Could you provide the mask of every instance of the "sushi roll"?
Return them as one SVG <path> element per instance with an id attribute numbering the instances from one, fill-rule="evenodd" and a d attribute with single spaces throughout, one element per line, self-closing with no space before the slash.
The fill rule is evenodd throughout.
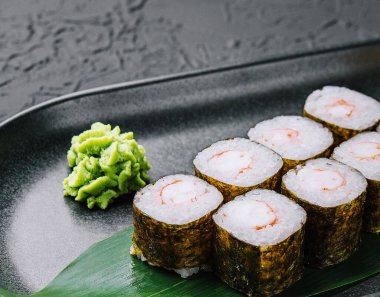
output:
<path id="1" fill-rule="evenodd" d="M 356 251 L 360 243 L 360 235 L 367 182 L 363 175 L 356 170 L 339 162 L 324 158 L 307 161 L 305 165 L 300 165 L 283 176 L 282 193 L 292 199 L 304 208 L 307 213 L 305 240 L 305 262 L 312 267 L 322 268 L 336 264 L 346 259 Z"/>
<path id="2" fill-rule="evenodd" d="M 368 184 L 364 215 L 364 230 L 375 233 L 380 233 L 380 133 L 374 132 L 363 132 L 344 142 L 334 150 L 332 158 L 348 165 L 360 171 L 367 179 Z"/>
<path id="3" fill-rule="evenodd" d="M 223 194 L 225 203 L 231 200 L 235 197 L 256 188 L 274 189 L 278 186 L 283 162 L 278 154 L 259 144 L 243 138 L 236 138 L 217 142 L 213 144 L 199 153 L 194 160 L 195 174 L 209 183 L 215 186 Z"/>
<path id="4" fill-rule="evenodd" d="M 304 108 L 304 115 L 312 119 L 321 123 L 330 129 L 335 134 L 335 146 L 346 140 L 363 131 L 374 130 L 380 119 L 380 103 L 374 99 L 361 93 L 343 87 L 329 86 L 325 86 L 321 90 L 317 90 L 310 94 L 306 100 Z"/>
<path id="5" fill-rule="evenodd" d="M 279 116 L 259 123 L 254 127 L 250 129 L 247 136 L 252 140 L 261 143 L 281 155 L 284 161 L 284 173 L 299 164 L 301 164 L 307 160 L 320 157 L 329 157 L 332 150 L 333 140 L 333 136 L 331 132 L 320 124 L 313 121 L 307 118 L 299 116 Z"/>
<path id="6" fill-rule="evenodd" d="M 219 278 L 233 288 L 240 291 L 249 296 L 269 296 L 279 293 L 301 278 L 303 273 L 303 250 L 304 226 L 306 219 L 306 213 L 301 207 L 286 197 L 271 190 L 256 189 L 236 198 L 225 204 L 212 216 L 216 226 L 214 244 L 214 270 Z"/>
<path id="7" fill-rule="evenodd" d="M 184 278 L 196 273 L 201 269 L 207 269 L 210 264 L 214 226 L 212 215 L 221 204 L 223 200 L 222 194 L 214 187 L 199 178 L 188 175 L 170 175 L 159 180 L 154 184 L 150 184 L 136 193 L 133 203 L 133 212 L 134 224 L 133 243 L 131 249 L 131 254 L 152 265 L 175 271 Z"/>

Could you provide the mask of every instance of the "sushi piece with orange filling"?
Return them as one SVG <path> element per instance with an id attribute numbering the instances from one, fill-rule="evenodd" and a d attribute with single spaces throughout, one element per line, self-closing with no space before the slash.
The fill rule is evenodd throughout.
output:
<path id="1" fill-rule="evenodd" d="M 333 135 L 329 130 L 318 123 L 307 118 L 299 116 L 278 116 L 274 118 L 260 122 L 254 127 L 249 130 L 248 137 L 252 140 L 260 143 L 275 151 L 283 158 L 284 164 L 284 173 L 298 165 L 303 163 L 307 160 L 322 157 L 329 157 L 332 151 L 333 139 Z"/>
<path id="2" fill-rule="evenodd" d="M 281 170 L 283 162 L 279 155 L 264 146 L 241 137 L 217 142 L 200 152 L 196 157 L 193 162 L 195 169 L 195 174 L 209 183 L 217 187 L 224 197 L 225 202 L 231 201 L 235 197 L 256 188 L 274 189 L 279 185 Z"/>
<path id="3" fill-rule="evenodd" d="M 306 219 L 306 213 L 301 207 L 286 197 L 271 190 L 256 189 L 238 197 L 222 206 L 213 216 L 216 227 L 214 245 L 214 271 L 219 278 L 233 288 L 249 296 L 271 296 L 282 291 L 300 279 L 303 274 L 303 250 L 304 226 Z"/>
<path id="4" fill-rule="evenodd" d="M 360 235 L 367 183 L 363 175 L 358 171 L 348 166 L 336 161 L 324 158 L 307 161 L 305 165 L 296 167 L 283 176 L 282 183 L 282 193 L 295 201 L 305 209 L 308 217 L 306 225 L 305 238 L 305 261 L 308 265 L 319 268 L 324 268 L 341 262 L 348 258 L 358 249 L 360 242 Z"/>
<path id="5" fill-rule="evenodd" d="M 360 132 L 374 130 L 380 119 L 380 104 L 377 100 L 358 92 L 343 87 L 331 86 L 324 86 L 321 90 L 317 90 L 310 94 L 306 100 L 304 108 L 304 115 L 312 119 L 321 123 L 330 129 L 334 134 L 336 145 L 352 137 Z"/>
<path id="6" fill-rule="evenodd" d="M 367 179 L 368 184 L 364 215 L 364 230 L 374 233 L 380 233 L 380 133 L 376 132 L 363 132 L 348 140 L 342 143 L 339 147 L 335 148 L 333 153 L 332 158 L 348 165 L 360 171 Z"/>
<path id="7" fill-rule="evenodd" d="M 153 184 L 147 186 L 136 193 L 133 203 L 134 231 L 131 254 L 152 265 L 175 271 L 185 278 L 196 273 L 201 269 L 208 269 L 210 265 L 214 224 L 211 216 L 221 204 L 223 200 L 223 196 L 218 190 L 201 179 L 193 176 L 178 174 L 164 177 Z"/>

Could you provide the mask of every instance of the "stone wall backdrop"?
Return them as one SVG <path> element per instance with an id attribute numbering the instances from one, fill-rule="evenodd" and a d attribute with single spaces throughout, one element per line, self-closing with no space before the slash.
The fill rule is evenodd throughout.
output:
<path id="1" fill-rule="evenodd" d="M 0 122 L 22 110 L 54 97 L 76 91 L 103 85 L 203 68 L 253 61 L 370 41 L 380 39 L 380 1 L 374 0 L 283 0 L 279 1 L 271 0 L 120 0 L 0 0 Z M 377 276 L 343 292 L 338 296 L 359 296 L 380 290 L 380 277 Z"/>
<path id="2" fill-rule="evenodd" d="M 67 93 L 102 85 L 190 70 L 258 60 L 324 48 L 328 48 L 380 38 L 380 1 L 372 0 L 316 0 L 312 1 L 296 0 L 245 0 L 226 1 L 222 0 L 90 0 L 0 0 L 0 121 L 19 111 L 46 100 Z"/>

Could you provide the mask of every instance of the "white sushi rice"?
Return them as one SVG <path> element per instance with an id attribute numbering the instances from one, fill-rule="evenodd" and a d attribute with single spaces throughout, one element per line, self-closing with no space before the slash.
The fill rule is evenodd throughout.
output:
<path id="1" fill-rule="evenodd" d="M 363 130 L 373 126 L 380 120 L 380 104 L 377 100 L 358 92 L 343 87 L 329 86 L 324 86 L 321 90 L 317 90 L 310 94 L 307 99 L 304 108 L 307 113 L 326 122 L 348 129 L 359 130 Z"/>
<path id="2" fill-rule="evenodd" d="M 235 138 L 233 139 L 220 141 L 213 144 L 199 153 L 194 160 L 194 165 L 201 173 L 227 184 L 244 187 L 254 186 L 266 180 L 276 174 L 282 168 L 283 162 L 280 156 L 271 150 L 259 144 L 243 138 Z"/>
<path id="3" fill-rule="evenodd" d="M 358 170 L 368 179 L 380 181 L 380 133 L 376 132 L 364 132 L 358 134 L 352 138 L 342 143 L 339 147 L 335 148 L 333 153 L 332 158 L 348 165 Z"/>
<path id="4" fill-rule="evenodd" d="M 203 265 L 196 267 L 189 268 L 173 269 L 167 269 L 175 272 L 181 276 L 182 278 L 186 278 L 198 273 L 198 272 L 202 270 L 203 271 L 209 272 L 213 271 L 210 265 L 203 264 Z M 145 262 L 152 266 L 157 266 L 152 263 L 148 261 L 141 251 L 136 251 L 133 245 L 130 248 L 130 254 L 136 256 L 140 261 Z"/>
<path id="5" fill-rule="evenodd" d="M 333 136 L 331 132 L 320 124 L 313 121 L 307 118 L 299 116 L 278 116 L 278 117 L 260 122 L 255 127 L 250 129 L 247 136 L 252 140 L 260 143 L 280 154 L 283 158 L 291 160 L 305 160 L 313 157 L 325 151 L 333 142 Z"/>
<path id="6" fill-rule="evenodd" d="M 161 222 L 168 224 L 180 225 L 192 222 L 199 219 L 217 208 L 223 200 L 222 194 L 213 186 L 195 176 L 178 174 L 164 177 L 158 180 L 156 183 L 148 185 L 136 193 L 134 200 L 134 206 L 147 215 Z"/>
<path id="7" fill-rule="evenodd" d="M 256 246 L 265 246 L 278 244 L 300 229 L 306 220 L 306 213 L 304 209 L 283 195 L 279 194 L 274 191 L 269 190 L 258 189 L 246 193 L 223 205 L 213 216 L 215 223 L 238 239 Z"/>
<path id="8" fill-rule="evenodd" d="M 336 161 L 324 158 L 309 160 L 304 166 L 299 165 L 294 169 L 290 170 L 287 174 L 283 176 L 283 182 L 286 188 L 300 198 L 312 204 L 324 207 L 333 207 L 350 202 L 355 199 L 364 192 L 367 186 L 367 182 L 364 176 L 358 171 L 348 166 Z"/>

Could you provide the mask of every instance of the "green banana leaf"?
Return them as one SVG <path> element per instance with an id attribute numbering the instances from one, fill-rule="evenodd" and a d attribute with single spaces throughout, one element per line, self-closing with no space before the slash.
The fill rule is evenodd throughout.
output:
<path id="1" fill-rule="evenodd" d="M 179 296 L 183 297 L 198 296 L 243 296 L 217 279 L 212 273 L 203 272 L 187 279 L 183 279 L 174 273 L 150 266 L 129 255 L 133 228 L 130 227 L 92 246 L 64 269 L 46 288 L 32 295 L 36 297 L 57 297 L 64 296 L 79 297 L 83 296 L 102 297 L 131 296 L 135 297 L 166 296 Z M 310 296 L 349 284 L 380 272 L 380 236 L 369 234 L 363 234 L 363 241 L 360 250 L 347 261 L 325 270 L 306 269 L 304 278 L 279 296 Z M 0 296 L 9 297 L 20 296 L 0 289 Z"/>

